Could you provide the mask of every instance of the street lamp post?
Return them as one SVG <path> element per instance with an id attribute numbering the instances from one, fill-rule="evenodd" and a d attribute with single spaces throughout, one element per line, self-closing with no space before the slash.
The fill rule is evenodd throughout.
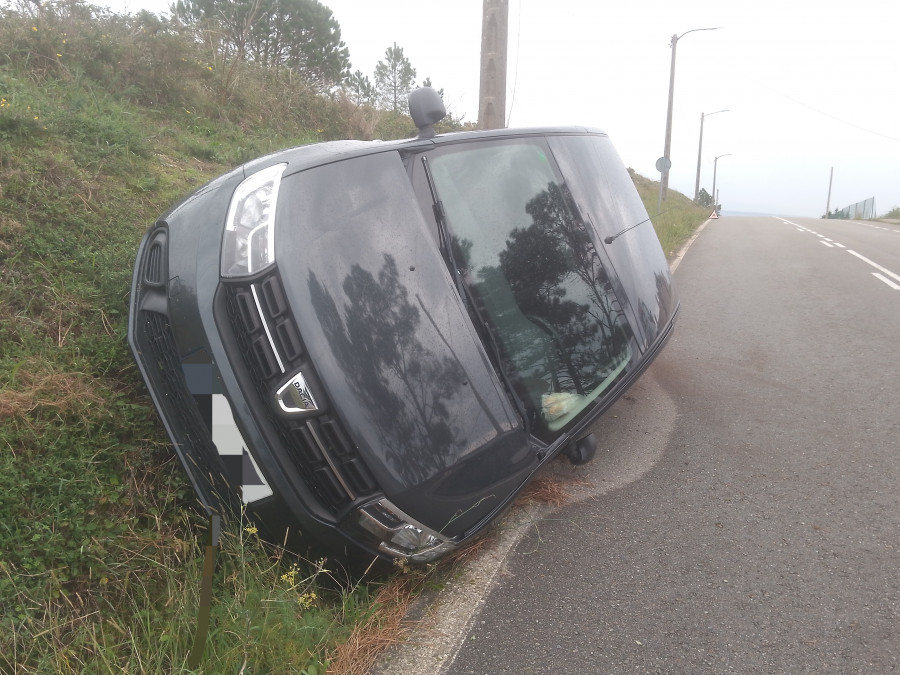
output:
<path id="1" fill-rule="evenodd" d="M 661 203 L 665 199 L 667 194 L 669 169 L 671 164 L 670 157 L 671 133 L 673 105 L 676 49 L 678 40 L 689 33 L 699 31 L 715 30 L 719 27 L 708 28 L 694 29 L 687 31 L 681 35 L 673 34 L 670 46 L 672 51 L 670 71 L 667 118 L 663 158 L 660 164 L 662 167 L 661 171 L 660 190 L 658 210 L 661 210 Z"/>
<path id="2" fill-rule="evenodd" d="M 699 137 L 697 165 L 695 187 L 695 196 L 694 198 L 695 202 L 699 202 L 699 193 L 700 173 L 702 150 L 703 131 L 704 121 L 704 117 L 724 112 L 730 111 L 726 109 L 724 110 L 719 110 L 709 114 L 701 113 L 701 120 Z"/>
<path id="3" fill-rule="evenodd" d="M 721 155 L 714 157 L 714 175 L 713 180 L 712 193 L 714 204 L 714 210 L 717 210 L 718 206 L 718 201 L 716 197 L 716 183 L 717 161 L 718 159 L 725 156 L 731 156 L 732 153 L 728 153 Z"/>

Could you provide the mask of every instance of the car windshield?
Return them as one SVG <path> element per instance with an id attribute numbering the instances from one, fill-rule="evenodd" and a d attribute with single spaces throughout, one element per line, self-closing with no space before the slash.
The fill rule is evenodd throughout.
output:
<path id="1" fill-rule="evenodd" d="M 631 333 L 590 234 L 577 214 L 566 186 L 556 172 L 543 141 L 516 140 L 487 145 L 456 147 L 429 158 L 437 195 L 443 204 L 458 266 L 481 318 L 497 346 L 502 369 L 526 407 L 534 436 L 550 443 L 624 373 L 632 361 Z"/>

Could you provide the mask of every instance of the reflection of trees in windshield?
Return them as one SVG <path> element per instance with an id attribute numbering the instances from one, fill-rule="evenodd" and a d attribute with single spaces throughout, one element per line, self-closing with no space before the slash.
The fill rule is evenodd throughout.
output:
<path id="1" fill-rule="evenodd" d="M 385 253 L 383 265 L 377 276 L 355 264 L 343 282 L 342 288 L 347 299 L 342 316 L 332 296 L 312 273 L 309 280 L 311 300 L 333 351 L 348 376 L 348 384 L 367 409 L 375 432 L 388 464 L 407 482 L 419 482 L 443 469 L 451 446 L 462 442 L 453 423 L 450 401 L 458 393 L 466 377 L 460 365 L 450 357 L 438 358 L 419 340 L 418 330 L 421 320 L 419 309 L 409 302 L 407 291 L 400 281 L 395 259 Z"/>
<path id="2" fill-rule="evenodd" d="M 527 380 L 544 379 L 553 391 L 588 394 L 616 363 L 628 339 L 623 326 L 622 311 L 614 297 L 609 279 L 591 239 L 583 224 L 572 215 L 571 198 L 565 188 L 551 182 L 546 189 L 528 201 L 525 207 L 533 222 L 528 228 L 519 227 L 510 232 L 504 250 L 499 253 L 499 266 L 478 269 L 478 293 L 498 326 L 502 338 L 520 376 Z M 503 304 L 500 298 L 509 285 L 516 307 Z"/>

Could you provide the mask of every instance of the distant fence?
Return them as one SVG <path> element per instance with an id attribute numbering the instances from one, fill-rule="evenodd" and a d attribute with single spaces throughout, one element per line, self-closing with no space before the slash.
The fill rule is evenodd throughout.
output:
<path id="1" fill-rule="evenodd" d="M 841 209 L 837 209 L 833 212 L 828 214 L 828 218 L 853 219 L 873 219 L 875 216 L 875 200 L 872 196 L 871 198 L 850 205 Z"/>

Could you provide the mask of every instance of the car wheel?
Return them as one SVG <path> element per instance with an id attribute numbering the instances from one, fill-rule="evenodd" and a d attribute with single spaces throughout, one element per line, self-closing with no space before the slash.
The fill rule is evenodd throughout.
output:
<path id="1" fill-rule="evenodd" d="M 563 452 L 573 465 L 582 465 L 591 461 L 595 457 L 597 446 L 597 441 L 595 436 L 592 434 L 571 443 Z"/>

